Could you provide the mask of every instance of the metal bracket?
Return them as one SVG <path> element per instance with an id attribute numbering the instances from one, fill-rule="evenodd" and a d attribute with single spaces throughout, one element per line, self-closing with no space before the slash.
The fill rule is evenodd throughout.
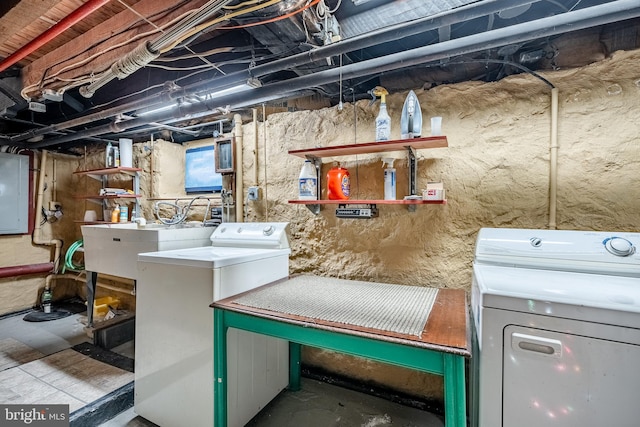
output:
<path id="1" fill-rule="evenodd" d="M 409 180 L 409 195 L 417 195 L 417 167 L 416 154 L 414 148 L 410 147 L 407 147 L 408 152 Z M 414 212 L 416 209 L 416 205 L 407 205 L 409 212 Z"/>

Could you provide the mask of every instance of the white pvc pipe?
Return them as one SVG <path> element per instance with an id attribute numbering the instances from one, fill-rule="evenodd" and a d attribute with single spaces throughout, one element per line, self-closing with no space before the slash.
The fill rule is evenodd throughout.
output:
<path id="1" fill-rule="evenodd" d="M 267 172 L 267 164 L 268 160 L 267 155 L 267 139 L 266 106 L 263 102 L 262 107 L 263 129 L 264 155 L 265 164 L 264 167 L 264 191 L 265 209 L 264 208 L 265 215 L 265 221 L 268 222 L 268 216 L 269 212 L 268 207 L 268 195 L 267 191 L 268 187 Z"/>
<path id="2" fill-rule="evenodd" d="M 558 89 L 554 87 L 551 91 L 551 119 L 550 152 L 550 168 L 549 191 L 549 229 L 556 229 L 557 227 L 556 219 L 557 209 L 557 160 L 559 146 L 557 141 L 558 127 L 557 118 L 558 120 Z"/>
<path id="3" fill-rule="evenodd" d="M 236 172 L 235 176 L 236 182 L 235 186 L 236 190 L 235 198 L 236 204 L 236 222 L 243 222 L 244 218 L 244 204 L 245 196 L 244 198 L 243 173 L 243 134 L 242 119 L 240 114 L 235 114 L 234 119 L 235 129 L 234 127 L 235 137 L 235 168 Z"/>
<path id="4" fill-rule="evenodd" d="M 259 174 L 258 165 L 259 158 L 258 157 L 258 151 L 259 143 L 258 134 L 257 109 L 252 107 L 253 119 L 254 141 L 254 145 L 253 154 L 254 158 L 253 185 L 257 187 L 259 183 L 258 178 Z"/>
<path id="5" fill-rule="evenodd" d="M 45 175 L 47 156 L 47 150 L 42 151 L 38 181 L 35 218 L 35 226 L 33 234 L 32 241 L 35 245 L 55 246 L 53 261 L 54 265 L 54 273 L 57 273 L 59 266 L 60 257 L 62 244 L 62 240 L 55 239 L 47 240 L 42 238 L 42 210 L 44 193 Z"/>

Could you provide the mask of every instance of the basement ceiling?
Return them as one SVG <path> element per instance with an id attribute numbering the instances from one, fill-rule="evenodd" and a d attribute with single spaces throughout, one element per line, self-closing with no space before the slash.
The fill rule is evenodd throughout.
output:
<path id="1" fill-rule="evenodd" d="M 368 98 L 370 89 L 380 84 L 392 92 L 471 80 L 495 81 L 512 74 L 578 67 L 603 59 L 618 50 L 631 50 L 640 47 L 640 2 L 636 0 L 481 0 L 181 0 L 3 0 L 0 10 L 0 128 L 0 146 L 5 150 L 41 148 L 78 155 L 85 145 L 102 144 L 125 136 L 142 142 L 158 131 L 177 142 L 206 137 L 228 125 L 231 115 L 261 104 L 293 105 L 292 99 L 304 97 L 330 104 Z"/>

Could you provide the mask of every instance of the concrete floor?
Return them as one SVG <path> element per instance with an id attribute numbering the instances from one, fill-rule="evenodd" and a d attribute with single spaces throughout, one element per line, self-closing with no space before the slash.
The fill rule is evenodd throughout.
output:
<path id="1" fill-rule="evenodd" d="M 132 386 L 132 374 L 103 362 L 99 362 L 74 351 L 71 347 L 91 341 L 84 330 L 85 315 L 76 314 L 65 318 L 44 322 L 27 322 L 23 320 L 24 314 L 0 319 L 0 403 L 69 403 L 72 415 L 86 411 L 89 407 L 96 411 L 112 411 L 107 403 L 114 389 L 123 390 Z M 303 377 L 301 390 L 297 392 L 284 391 L 247 425 L 251 427 L 307 427 L 352 426 L 375 427 L 394 426 L 439 427 L 444 425 L 441 417 L 382 399 Z M 85 422 L 70 424 L 85 427 L 151 427 L 156 425 L 135 414 L 130 396 L 122 408 L 129 408 L 118 414 L 105 412 L 106 421 L 89 425 Z M 134 342 L 128 342 L 111 350 L 119 355 L 132 359 L 134 355 Z M 38 384 L 26 388 L 24 376 Z M 38 364 L 47 366 L 48 371 L 43 373 L 38 371 Z M 75 362 L 62 364 L 61 360 Z"/>

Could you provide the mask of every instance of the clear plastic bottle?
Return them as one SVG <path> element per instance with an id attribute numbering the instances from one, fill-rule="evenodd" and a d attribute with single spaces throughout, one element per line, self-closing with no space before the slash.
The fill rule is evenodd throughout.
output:
<path id="1" fill-rule="evenodd" d="M 396 170 L 393 166 L 394 158 L 383 158 L 383 167 L 386 166 L 384 170 L 384 200 L 396 200 Z"/>
<path id="2" fill-rule="evenodd" d="M 298 189 L 299 187 L 299 200 L 318 200 L 317 182 L 317 178 L 316 169 L 313 163 L 309 160 L 305 160 L 299 176 Z"/>
<path id="3" fill-rule="evenodd" d="M 119 149 L 118 147 L 114 147 L 112 148 L 113 152 L 113 156 L 114 162 L 113 167 L 119 167 L 120 165 L 120 156 Z"/>

